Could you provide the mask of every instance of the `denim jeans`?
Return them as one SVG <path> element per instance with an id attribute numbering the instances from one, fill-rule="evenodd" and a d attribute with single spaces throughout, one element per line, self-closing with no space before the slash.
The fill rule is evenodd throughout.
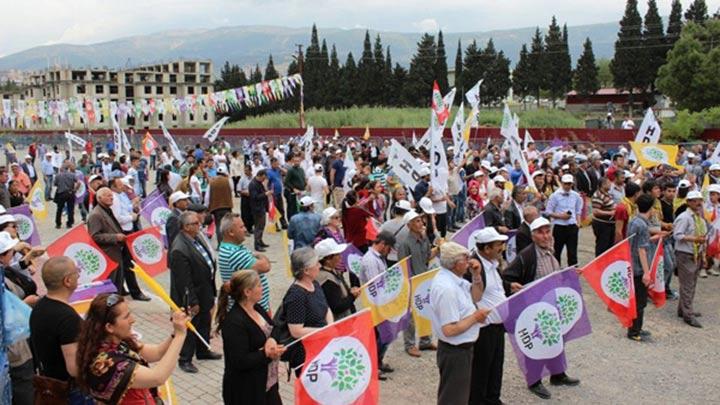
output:
<path id="1" fill-rule="evenodd" d="M 54 175 L 46 175 L 45 178 L 45 198 L 46 202 L 51 200 L 51 195 L 53 184 Z"/>
<path id="2" fill-rule="evenodd" d="M 454 214 L 454 223 L 463 223 L 465 216 L 465 202 L 467 197 L 463 191 L 454 196 L 453 201 L 456 205 L 456 208 L 453 210 Z"/>

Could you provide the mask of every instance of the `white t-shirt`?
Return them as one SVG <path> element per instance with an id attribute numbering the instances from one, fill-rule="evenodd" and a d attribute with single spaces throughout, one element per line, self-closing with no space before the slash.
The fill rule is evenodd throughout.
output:
<path id="1" fill-rule="evenodd" d="M 191 196 L 196 198 L 199 199 L 201 198 L 201 184 L 199 179 L 195 175 L 191 175 L 193 176 L 190 176 L 189 184 L 191 191 Z"/>
<path id="2" fill-rule="evenodd" d="M 312 175 L 308 180 L 308 186 L 310 190 L 310 196 L 312 197 L 316 204 L 324 204 L 325 198 L 324 191 L 328 184 L 325 178 L 320 175 Z"/>

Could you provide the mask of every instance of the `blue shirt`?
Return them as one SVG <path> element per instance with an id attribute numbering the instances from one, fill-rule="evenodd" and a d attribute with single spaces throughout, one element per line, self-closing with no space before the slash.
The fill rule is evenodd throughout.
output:
<path id="1" fill-rule="evenodd" d="M 251 269 L 257 260 L 253 255 L 246 247 L 227 242 L 221 242 L 218 252 L 218 267 L 222 281 L 229 281 L 236 270 Z M 259 274 L 260 281 L 262 288 L 262 297 L 259 303 L 266 311 L 270 311 L 270 285 L 266 274 Z"/>
<path id="2" fill-rule="evenodd" d="M 320 228 L 321 224 L 321 217 L 319 214 L 311 212 L 301 212 L 296 214 L 291 218 L 288 229 L 288 237 L 294 241 L 294 249 L 296 249 L 307 246 L 312 246 L 314 239 Z"/>
<path id="3" fill-rule="evenodd" d="M 649 225 L 649 221 L 640 215 L 636 215 L 629 222 L 627 230 L 627 236 L 634 235 L 630 240 L 631 252 L 633 252 L 632 257 L 633 276 L 643 276 L 643 271 L 640 260 L 639 249 L 643 247 L 646 251 L 647 263 L 650 267 L 653 258 L 656 245 L 650 241 Z"/>
<path id="4" fill-rule="evenodd" d="M 560 188 L 551 195 L 547 204 L 546 211 L 549 215 L 553 213 L 558 214 L 570 212 L 571 216 L 568 220 L 564 220 L 553 218 L 551 222 L 555 225 L 577 225 L 577 218 L 581 215 L 583 204 L 582 199 L 578 193 L 573 190 L 566 192 L 561 188 Z"/>
<path id="5" fill-rule="evenodd" d="M 270 187 L 276 197 L 282 195 L 282 177 L 279 169 L 271 169 L 266 170 L 267 177 L 269 181 Z"/>
<path id="6" fill-rule="evenodd" d="M 338 159 L 333 162 L 331 169 L 335 169 L 335 173 L 333 181 L 333 186 L 338 187 L 343 187 L 343 180 L 345 176 L 345 173 L 347 169 L 344 165 L 344 160 Z"/>

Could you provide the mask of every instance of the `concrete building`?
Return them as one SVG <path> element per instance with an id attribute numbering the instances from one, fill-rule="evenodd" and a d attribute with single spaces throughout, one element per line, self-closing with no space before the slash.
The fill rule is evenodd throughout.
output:
<path id="1" fill-rule="evenodd" d="M 179 60 L 170 62 L 146 65 L 123 69 L 52 67 L 41 71 L 25 74 L 18 92 L 0 94 L 0 99 L 25 100 L 31 99 L 40 100 L 53 100 L 74 98 L 87 99 L 107 99 L 111 102 L 123 103 L 129 100 L 136 104 L 144 100 L 203 95 L 213 92 L 213 65 L 211 60 Z M 164 121 L 167 127 L 184 127 L 203 126 L 216 120 L 212 111 L 196 117 L 187 110 L 185 113 L 164 117 L 160 114 L 154 114 L 137 119 L 133 116 L 120 121 L 121 126 L 132 126 L 136 128 L 157 127 L 159 121 Z"/>

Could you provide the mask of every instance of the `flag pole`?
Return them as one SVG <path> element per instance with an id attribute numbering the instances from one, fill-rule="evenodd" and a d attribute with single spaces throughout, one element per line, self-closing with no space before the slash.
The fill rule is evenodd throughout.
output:
<path id="1" fill-rule="evenodd" d="M 315 330 L 303 336 L 292 341 L 283 347 L 286 349 L 303 340 L 329 327 L 334 325 L 336 322 L 329 324 Z M 340 321 L 344 321 L 351 318 L 358 316 L 366 312 L 370 311 L 370 308 L 365 308 L 347 317 L 342 318 Z"/>
<path id="2" fill-rule="evenodd" d="M 132 266 L 131 270 L 144 281 L 147 286 L 163 301 L 170 306 L 173 311 L 182 311 L 172 299 L 167 294 L 163 288 L 138 265 L 133 261 L 131 261 Z M 187 320 L 186 325 L 195 335 L 209 350 L 211 349 L 210 345 L 199 333 L 190 320 Z"/>

